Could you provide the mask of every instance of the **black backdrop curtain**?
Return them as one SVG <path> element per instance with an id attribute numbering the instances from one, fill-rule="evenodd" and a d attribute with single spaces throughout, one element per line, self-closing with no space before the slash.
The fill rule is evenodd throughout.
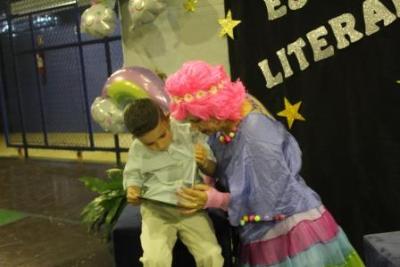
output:
<path id="1" fill-rule="evenodd" d="M 376 23 L 380 30 L 367 36 L 363 8 L 364 1 L 334 0 L 328 1 L 310 0 L 299 10 L 290 10 L 288 4 L 297 0 L 225 0 L 225 11 L 231 10 L 233 19 L 242 21 L 234 30 L 235 38 L 229 41 L 230 60 L 232 77 L 241 79 L 249 91 L 264 103 L 277 119 L 288 126 L 286 119 L 276 115 L 283 110 L 285 96 L 292 104 L 302 101 L 299 112 L 307 121 L 296 120 L 290 130 L 299 142 L 303 152 L 303 164 L 302 175 L 310 186 L 319 193 L 325 205 L 344 229 L 356 249 L 362 254 L 362 236 L 371 233 L 400 230 L 400 85 L 395 81 L 400 80 L 400 20 L 397 16 L 395 6 L 391 0 L 374 1 L 380 3 L 397 18 L 386 27 L 383 20 Z M 275 52 L 300 38 L 306 42 L 303 51 L 309 65 L 304 71 L 300 70 L 298 60 L 292 55 L 287 57 L 294 74 L 269 90 L 266 86 L 266 80 L 258 64 L 261 60 L 268 59 L 272 74 L 283 73 L 281 64 Z M 355 19 L 355 29 L 363 34 L 363 38 L 342 49 L 337 49 L 337 42 L 328 20 L 349 12 Z M 315 62 L 312 49 L 306 34 L 323 25 L 327 30 L 327 34 L 321 37 L 334 48 L 334 56 Z M 269 20 L 266 2 L 276 2 L 287 7 L 287 14 L 280 18 Z"/>

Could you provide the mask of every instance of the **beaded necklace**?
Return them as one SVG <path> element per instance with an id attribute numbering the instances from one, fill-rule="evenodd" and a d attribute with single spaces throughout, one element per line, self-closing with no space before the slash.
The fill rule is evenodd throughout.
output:
<path id="1" fill-rule="evenodd" d="M 236 125 L 229 133 L 219 132 L 218 136 L 218 140 L 223 144 L 227 144 L 231 142 L 236 135 L 237 129 Z"/>

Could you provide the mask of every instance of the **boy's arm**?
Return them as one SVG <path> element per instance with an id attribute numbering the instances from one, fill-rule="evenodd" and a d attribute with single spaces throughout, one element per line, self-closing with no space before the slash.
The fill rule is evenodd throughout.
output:
<path id="1" fill-rule="evenodd" d="M 124 169 L 123 176 L 123 187 L 126 191 L 126 195 L 127 199 L 128 202 L 134 204 L 139 204 L 140 203 L 139 199 L 142 185 L 143 181 L 141 173 L 136 163 L 137 162 L 137 158 L 135 158 L 135 154 L 133 154 L 133 147 L 131 147 L 131 148 L 128 155 L 128 159 Z"/>
<path id="2" fill-rule="evenodd" d="M 133 205 L 137 205 L 140 204 L 140 197 L 141 187 L 135 186 L 132 185 L 127 188 L 126 199 L 127 197 L 127 202 L 133 204 Z"/>
<path id="3" fill-rule="evenodd" d="M 141 176 L 139 171 L 127 168 L 128 166 L 128 162 L 125 168 L 123 178 L 123 184 L 125 191 L 126 189 L 126 194 L 127 202 L 128 202 L 134 205 L 140 204 L 140 195 L 142 183 Z"/>
<path id="4" fill-rule="evenodd" d="M 141 187 L 143 182 L 142 176 L 139 170 L 127 168 L 129 163 L 127 163 L 123 173 L 123 187 L 126 191 L 129 187 L 134 186 Z"/>

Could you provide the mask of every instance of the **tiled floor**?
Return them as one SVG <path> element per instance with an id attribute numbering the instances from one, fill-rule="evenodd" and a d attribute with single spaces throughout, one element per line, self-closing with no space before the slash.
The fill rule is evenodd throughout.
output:
<path id="1" fill-rule="evenodd" d="M 76 266 L 99 267 L 113 267 L 113 262 L 111 252 L 107 244 L 92 235 L 88 234 L 86 230 L 79 222 L 79 214 L 83 206 L 95 196 L 85 188 L 78 178 L 85 175 L 92 176 L 105 177 L 105 170 L 114 164 L 100 164 L 77 162 L 59 162 L 55 161 L 0 157 L 0 209 L 22 212 L 29 215 L 22 219 L 0 226 L 0 267 L 69 267 Z"/>

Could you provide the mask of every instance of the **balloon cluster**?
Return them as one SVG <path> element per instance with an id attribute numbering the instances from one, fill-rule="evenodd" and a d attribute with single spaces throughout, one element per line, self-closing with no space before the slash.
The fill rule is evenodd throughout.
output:
<path id="1" fill-rule="evenodd" d="M 158 15 L 165 10 L 166 6 L 165 0 L 130 0 L 128 7 L 130 14 L 132 22 L 130 29 L 132 30 L 143 24 L 149 23 L 155 20 Z"/>
<path id="2" fill-rule="evenodd" d="M 84 11 L 81 17 L 81 31 L 90 35 L 97 38 L 103 38 L 111 35 L 114 31 L 116 27 L 117 19 L 117 15 L 113 9 L 115 4 L 115 0 L 100 0 L 98 1 L 93 1 L 92 6 Z"/>
<path id="3" fill-rule="evenodd" d="M 97 38 L 102 38 L 110 36 L 114 32 L 117 21 L 117 17 L 114 9 L 116 0 L 92 0 L 92 6 L 84 11 L 81 17 L 81 31 Z M 166 7 L 165 0 L 129 0 L 128 7 L 132 23 L 130 29 L 132 30 L 143 24 L 152 22 Z"/>
<path id="4" fill-rule="evenodd" d="M 113 73 L 107 80 L 102 90 L 101 96 L 97 97 L 92 104 L 91 109 L 92 118 L 106 131 L 114 133 L 120 133 L 125 131 L 123 116 L 123 111 L 128 104 L 138 99 L 145 98 L 149 98 L 156 102 L 164 112 L 168 112 L 169 99 L 164 89 L 164 84 L 163 80 L 150 70 L 142 67 L 133 66 L 135 67 L 125 67 Z"/>

